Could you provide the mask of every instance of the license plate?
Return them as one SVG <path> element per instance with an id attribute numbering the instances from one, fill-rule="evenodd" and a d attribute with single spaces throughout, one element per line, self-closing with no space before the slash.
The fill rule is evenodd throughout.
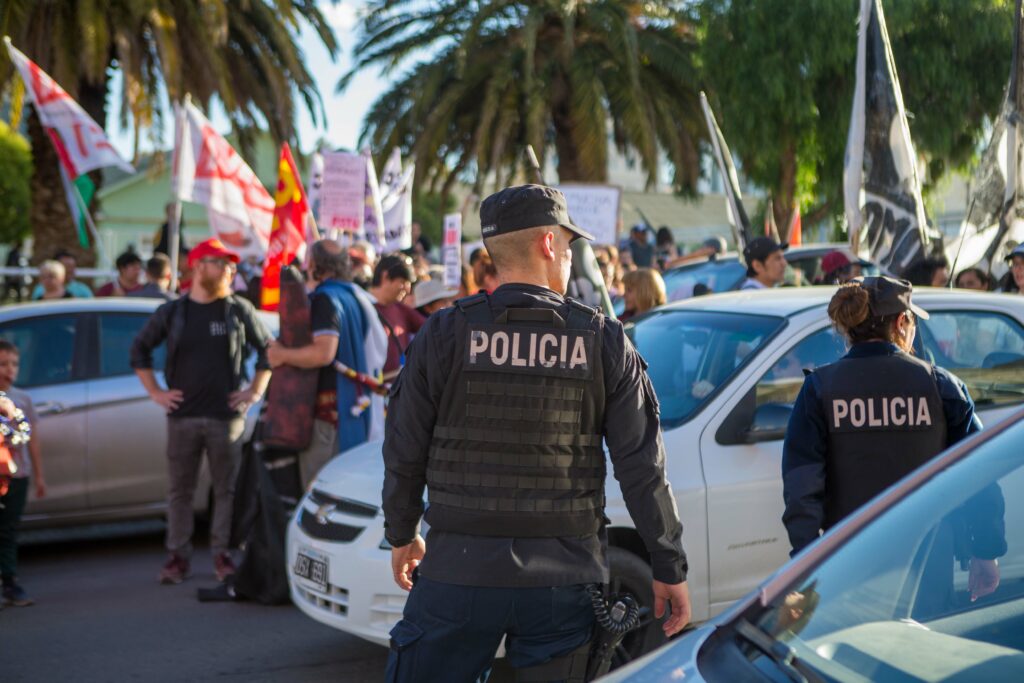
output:
<path id="1" fill-rule="evenodd" d="M 294 571 L 297 576 L 310 582 L 317 585 L 321 591 L 327 592 L 328 563 L 326 556 L 311 550 L 302 549 L 298 551 L 294 567 Z"/>

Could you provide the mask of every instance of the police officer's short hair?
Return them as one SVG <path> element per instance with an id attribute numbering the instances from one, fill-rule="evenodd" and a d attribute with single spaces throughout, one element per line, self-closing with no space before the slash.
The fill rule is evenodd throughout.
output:
<path id="1" fill-rule="evenodd" d="M 333 279 L 348 281 L 351 277 L 351 260 L 347 251 L 336 242 L 329 240 L 319 240 L 312 245 L 310 252 L 310 267 L 313 278 L 317 280 Z"/>
<path id="2" fill-rule="evenodd" d="M 403 254 L 390 254 L 382 257 L 374 269 L 372 281 L 372 286 L 379 286 L 382 282 L 384 276 L 386 275 L 388 279 L 402 279 L 411 283 L 415 282 L 416 278 L 411 265 L 411 259 Z"/>

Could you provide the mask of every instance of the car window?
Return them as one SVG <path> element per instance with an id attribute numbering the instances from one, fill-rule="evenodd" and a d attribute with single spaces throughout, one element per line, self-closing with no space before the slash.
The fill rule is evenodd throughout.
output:
<path id="1" fill-rule="evenodd" d="M 709 293 L 717 293 L 731 291 L 737 288 L 745 277 L 746 271 L 745 267 L 733 258 L 725 261 L 711 260 L 699 264 L 682 266 L 663 273 L 668 301 L 682 300 L 693 296 L 695 287 L 700 284 L 707 288 Z"/>
<path id="2" fill-rule="evenodd" d="M 630 336 L 642 356 L 649 364 L 648 372 L 660 404 L 662 425 L 666 427 L 676 426 L 696 414 L 729 379 L 759 351 L 766 341 L 786 324 L 780 317 L 699 311 L 668 310 L 653 313 L 627 328 Z"/>
<path id="3" fill-rule="evenodd" d="M 75 356 L 76 330 L 79 318 L 73 315 L 56 315 L 15 320 L 0 324 L 0 337 L 19 348 L 19 373 L 16 384 L 23 388 L 29 388 L 71 382 L 77 377 L 74 366 Z"/>
<path id="4" fill-rule="evenodd" d="M 798 665 L 813 668 L 826 680 L 845 681 L 882 680 L 1019 680 L 1024 667 L 1024 499 L 1017 494 L 1024 485 L 1024 423 L 1018 423 L 985 443 L 905 497 L 773 599 L 767 608 L 756 607 L 736 622 L 739 633 L 752 633 L 743 627 L 751 622 L 779 644 L 778 658 L 766 657 L 763 649 L 746 648 L 748 657 L 760 667 L 784 662 L 787 649 L 797 657 Z"/>
<path id="5" fill-rule="evenodd" d="M 844 339 L 830 326 L 808 336 L 789 349 L 761 378 L 756 386 L 756 402 L 758 406 L 769 403 L 792 405 L 803 384 L 805 375 L 804 370 L 813 370 L 823 365 L 834 362 L 846 353 L 847 347 Z"/>
<path id="6" fill-rule="evenodd" d="M 929 319 L 918 321 L 918 334 L 914 344 L 918 355 L 952 372 L 964 381 L 977 404 L 982 407 L 1017 403 L 1024 400 L 1024 328 L 1014 319 L 1004 314 L 982 311 L 943 311 L 932 313 Z"/>
<path id="7" fill-rule="evenodd" d="M 99 327 L 99 377 L 110 377 L 133 374 L 133 370 L 130 365 L 130 352 L 134 339 L 151 316 L 147 313 L 105 313 L 100 316 Z M 163 371 L 166 352 L 165 344 L 162 344 L 153 351 L 153 370 Z"/>

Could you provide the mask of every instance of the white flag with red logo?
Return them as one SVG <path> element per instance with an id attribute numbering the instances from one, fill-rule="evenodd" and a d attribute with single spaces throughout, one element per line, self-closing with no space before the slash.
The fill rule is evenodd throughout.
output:
<path id="1" fill-rule="evenodd" d="M 103 130 L 70 95 L 36 64 L 11 45 L 9 39 L 5 39 L 9 55 L 25 84 L 27 93 L 33 104 L 42 125 L 46 129 L 54 144 L 61 162 L 71 179 L 97 169 L 109 166 L 116 166 L 132 174 L 135 169 L 119 155 L 110 143 Z"/>
<path id="2" fill-rule="evenodd" d="M 276 202 L 252 170 L 225 139 L 215 131 L 212 125 L 199 109 L 187 101 L 178 109 L 175 151 L 173 164 L 174 178 L 172 191 L 177 199 L 205 205 L 208 209 L 209 222 L 214 235 L 243 258 L 251 257 L 262 258 L 267 251 Z"/>

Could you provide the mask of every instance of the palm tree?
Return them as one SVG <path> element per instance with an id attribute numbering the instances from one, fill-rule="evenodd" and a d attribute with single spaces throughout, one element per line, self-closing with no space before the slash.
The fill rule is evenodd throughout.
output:
<path id="1" fill-rule="evenodd" d="M 693 192 L 699 172 L 698 140 L 704 137 L 694 60 L 696 41 L 680 3 L 625 0 L 535 0 L 531 2 L 442 0 L 427 7 L 415 0 L 372 0 L 365 16 L 353 70 L 338 83 L 339 91 L 347 87 L 354 73 L 375 66 L 392 73 L 419 55 L 428 55 L 408 68 L 373 105 L 364 122 L 361 141 L 383 152 L 397 145 L 416 159 L 418 186 L 445 193 L 459 176 L 474 177 L 478 195 L 486 178 L 493 177 L 496 187 L 507 183 L 522 167 L 522 150 L 529 142 L 543 158 L 553 146 L 560 181 L 606 181 L 609 137 L 620 151 L 637 156 L 651 186 L 656 183 L 663 151 L 674 167 L 674 187 Z"/>
<path id="2" fill-rule="evenodd" d="M 336 38 L 313 0 L 109 0 L 105 2 L 77 0 L 0 0 L 0 34 L 10 35 L 15 45 L 54 77 L 100 125 L 106 126 L 110 75 L 115 68 L 122 72 L 120 126 L 133 126 L 137 143 L 140 132 L 148 130 L 158 138 L 166 115 L 160 103 L 164 94 L 175 102 L 188 92 L 198 104 L 208 104 L 215 96 L 220 99 L 234 128 L 246 142 L 254 128 L 266 127 L 275 140 L 295 142 L 296 94 L 315 120 L 324 117 L 322 101 L 296 41 L 300 24 L 311 26 L 334 57 L 337 50 Z M 76 233 L 63 197 L 55 153 L 32 113 L 28 125 L 34 158 L 32 221 L 36 244 L 77 249 Z M 0 84 L 8 83 L 14 72 L 5 54 L 0 56 Z M 84 258 L 88 263 L 94 255 L 85 252 Z"/>

